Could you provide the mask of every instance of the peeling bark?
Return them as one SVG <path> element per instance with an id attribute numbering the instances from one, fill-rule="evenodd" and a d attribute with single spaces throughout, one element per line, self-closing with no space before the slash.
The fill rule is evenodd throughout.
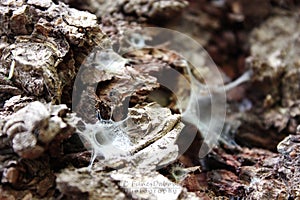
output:
<path id="1" fill-rule="evenodd" d="M 56 1 L 46 0 L 42 1 L 34 0 L 21 1 L 12 0 L 0 2 L 0 184 L 0 199 L 193 199 L 299 199 L 299 135 L 295 134 L 299 119 L 299 14 L 290 7 L 299 4 L 295 1 L 287 1 L 284 6 L 282 1 L 197 1 L 189 0 L 189 8 L 186 0 L 126 0 L 108 1 L 92 0 L 84 1 L 70 0 Z M 118 43 L 126 30 L 143 30 L 143 26 L 158 24 L 187 31 L 190 35 L 196 34 L 197 40 L 207 48 L 213 58 L 231 79 L 236 77 L 245 69 L 245 58 L 250 54 L 246 64 L 254 73 L 250 82 L 229 94 L 231 100 L 229 117 L 220 143 L 203 159 L 199 159 L 199 147 L 204 142 L 199 131 L 189 150 L 180 158 L 180 145 L 176 139 L 194 129 L 188 124 L 183 124 L 173 94 L 158 83 L 161 73 L 173 69 L 187 75 L 181 64 L 182 59 L 178 53 L 167 50 L 167 45 L 133 51 L 120 56 L 107 51 L 110 47 L 119 51 Z M 71 112 L 72 92 L 76 74 L 82 83 L 82 88 L 74 88 L 75 92 L 82 90 Z M 95 53 L 95 47 L 102 53 L 97 61 L 90 64 L 88 55 Z M 189 95 L 182 82 L 178 81 L 179 93 L 183 96 Z M 119 156 L 117 151 L 130 149 L 126 154 Z M 75 115 L 75 107 L 82 111 L 82 115 Z M 189 46 L 182 44 L 188 52 Z M 196 73 L 196 78 L 203 81 Z"/>

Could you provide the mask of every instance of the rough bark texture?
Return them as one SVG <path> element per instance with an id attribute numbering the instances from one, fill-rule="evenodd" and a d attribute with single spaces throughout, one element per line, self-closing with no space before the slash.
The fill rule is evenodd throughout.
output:
<path id="1" fill-rule="evenodd" d="M 280 140 L 289 133 L 291 134 L 295 133 L 297 125 L 299 122 L 299 85 L 298 83 L 300 71 L 298 53 L 299 55 L 299 23 L 298 15 L 288 14 L 284 14 L 275 17 L 271 17 L 258 28 L 253 31 L 250 38 L 251 50 L 251 57 L 248 58 L 248 66 L 253 69 L 254 75 L 252 79 L 253 83 L 253 88 L 260 87 L 259 91 L 249 88 L 249 94 L 248 98 L 253 102 L 254 108 L 243 116 L 243 120 L 241 129 L 237 135 L 237 139 L 242 142 L 246 140 L 248 144 L 270 149 L 274 150 Z M 271 137 L 264 137 L 267 130 Z M 253 130 L 257 133 L 252 134 Z M 274 32 L 276 29 L 276 35 Z"/>
<path id="2" fill-rule="evenodd" d="M 2 37 L 1 44 L 1 76 L 2 94 L 7 94 L 5 101 L 9 96 L 17 94 L 25 94 L 28 96 L 34 96 L 47 101 L 53 101 L 70 103 L 70 92 L 72 85 L 72 81 L 76 73 L 86 54 L 96 45 L 100 46 L 105 44 L 105 35 L 101 32 L 96 16 L 87 12 L 80 11 L 70 8 L 64 4 L 56 4 L 51 1 L 45 1 L 41 2 L 35 1 L 29 1 L 25 3 L 21 1 L 3 1 L 1 4 L 1 33 Z M 65 92 L 65 99 L 62 97 Z M 7 76 L 9 80 L 5 79 Z"/>
<path id="3" fill-rule="evenodd" d="M 84 1 L 70 0 L 56 1 L 46 0 L 8 1 L 2 0 L 0 6 L 0 199 L 234 199 L 300 199 L 300 176 L 299 172 L 300 146 L 299 125 L 300 121 L 299 96 L 300 69 L 299 50 L 299 11 L 295 9 L 299 1 L 256 1 L 160 0 L 92 0 Z M 143 26 L 153 26 L 154 24 L 183 31 L 192 36 L 207 49 L 214 60 L 226 74 L 228 80 L 237 78 L 247 67 L 254 72 L 249 83 L 241 86 L 228 93 L 228 116 L 220 143 L 202 160 L 198 155 L 200 146 L 204 141 L 199 131 L 187 152 L 179 158 L 180 144 L 177 139 L 193 130 L 188 123 L 183 123 L 172 93 L 161 86 L 158 81 L 161 73 L 173 68 L 187 76 L 187 72 L 182 68 L 180 55 L 167 49 L 167 45 L 127 53 L 121 56 L 109 51 L 102 51 L 111 47 L 118 51 L 118 42 L 127 30 L 143 30 Z M 97 53 L 94 47 L 102 53 L 94 63 L 89 62 L 90 56 Z M 129 153 L 119 157 L 115 155 L 129 145 Z M 76 75 L 83 85 L 73 88 Z M 72 92 L 81 94 L 72 104 Z M 79 110 L 82 115 L 74 114 Z M 188 95 L 186 90 L 181 95 Z"/>

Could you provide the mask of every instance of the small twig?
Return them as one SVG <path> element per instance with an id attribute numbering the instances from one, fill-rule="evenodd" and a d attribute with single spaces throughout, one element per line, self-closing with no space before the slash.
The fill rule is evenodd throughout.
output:
<path id="1" fill-rule="evenodd" d="M 10 67 L 9 76 L 5 79 L 9 80 L 13 77 L 15 66 L 15 60 L 13 59 L 11 63 Z"/>

